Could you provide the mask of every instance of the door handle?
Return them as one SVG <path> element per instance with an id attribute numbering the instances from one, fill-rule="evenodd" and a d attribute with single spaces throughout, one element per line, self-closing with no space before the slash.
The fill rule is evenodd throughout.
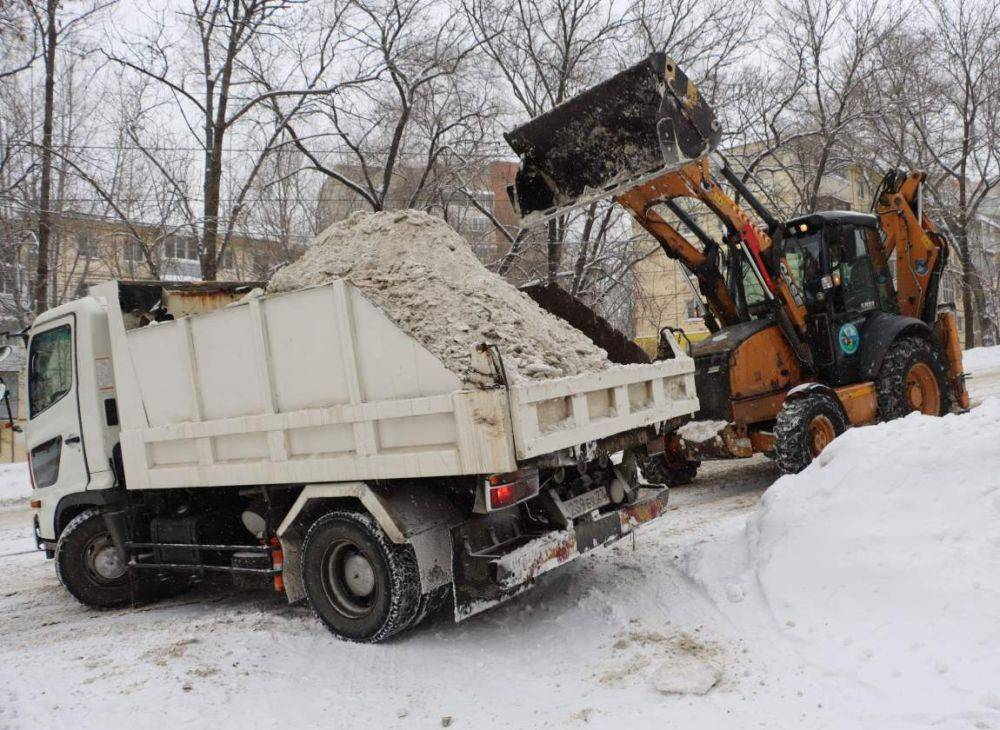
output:
<path id="1" fill-rule="evenodd" d="M 65 439 L 64 444 L 73 444 L 80 443 L 81 439 L 79 435 L 75 435 L 69 437 Z"/>

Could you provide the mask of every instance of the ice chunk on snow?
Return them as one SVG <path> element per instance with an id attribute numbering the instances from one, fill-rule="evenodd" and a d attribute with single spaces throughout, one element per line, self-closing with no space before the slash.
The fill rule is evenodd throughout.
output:
<path id="1" fill-rule="evenodd" d="M 720 681 L 722 675 L 721 668 L 715 663 L 694 655 L 686 654 L 676 654 L 658 668 L 653 678 L 655 687 L 659 692 L 674 694 L 694 694 L 701 695 L 705 694 Z"/>

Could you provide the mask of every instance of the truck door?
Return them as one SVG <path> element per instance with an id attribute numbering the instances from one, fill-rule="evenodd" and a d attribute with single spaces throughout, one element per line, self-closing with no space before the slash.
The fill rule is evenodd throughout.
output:
<path id="1" fill-rule="evenodd" d="M 71 314 L 43 324 L 32 332 L 28 353 L 28 426 L 26 430 L 26 443 L 33 482 L 37 490 L 51 490 L 57 495 L 85 490 L 89 482 L 89 472 L 84 451 L 78 396 L 78 378 L 76 370 L 76 317 Z"/>

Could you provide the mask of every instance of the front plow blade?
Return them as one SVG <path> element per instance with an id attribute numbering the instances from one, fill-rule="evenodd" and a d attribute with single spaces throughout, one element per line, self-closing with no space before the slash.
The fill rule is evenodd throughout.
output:
<path id="1" fill-rule="evenodd" d="M 710 152 L 718 143 L 722 132 L 712 110 L 686 76 L 665 53 L 654 53 L 642 62 L 618 74 L 504 135 L 508 143 L 523 161 L 509 194 L 523 225 L 534 225 L 597 200 L 615 195 L 671 169 L 675 169 Z"/>

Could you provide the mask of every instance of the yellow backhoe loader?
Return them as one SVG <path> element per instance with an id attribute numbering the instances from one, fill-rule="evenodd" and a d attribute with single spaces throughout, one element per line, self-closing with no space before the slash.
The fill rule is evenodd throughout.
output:
<path id="1" fill-rule="evenodd" d="M 714 437 L 698 442 L 676 434 L 668 439 L 658 466 L 663 481 L 675 484 L 691 480 L 702 458 L 745 457 L 761 451 L 774 457 L 785 472 L 800 472 L 845 428 L 899 417 L 914 411 L 936 416 L 968 405 L 954 312 L 938 306 L 938 293 L 949 250 L 948 241 L 922 209 L 923 172 L 888 172 L 876 193 L 871 212 L 817 211 L 778 221 L 717 150 L 722 128 L 695 86 L 666 54 L 658 53 L 504 135 L 522 163 L 509 195 L 525 225 L 541 223 L 601 199 L 614 198 L 661 246 L 666 255 L 679 261 L 697 281 L 711 336 L 691 346 L 701 410 L 696 418 L 721 424 Z M 698 225 L 698 206 L 720 220 L 725 234 L 718 241 Z"/>

